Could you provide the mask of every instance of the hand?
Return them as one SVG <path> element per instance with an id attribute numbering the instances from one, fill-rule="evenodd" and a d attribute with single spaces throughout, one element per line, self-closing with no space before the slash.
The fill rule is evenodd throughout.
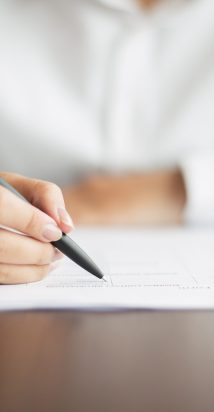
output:
<path id="1" fill-rule="evenodd" d="M 0 173 L 0 176 L 17 189 L 31 204 L 26 203 L 4 188 L 0 185 L 0 225 L 24 233 L 26 236 L 0 228 L 0 284 L 12 284 L 34 282 L 42 279 L 53 267 L 53 262 L 64 256 L 49 243 L 52 241 L 60 240 L 62 232 L 69 232 L 72 228 L 72 222 L 66 211 L 62 194 L 60 189 L 55 184 L 27 178 L 18 175 L 6 173 Z"/>
<path id="2" fill-rule="evenodd" d="M 154 6 L 157 2 L 157 0 L 138 0 L 139 5 L 144 8 L 150 8 Z"/>
<path id="3" fill-rule="evenodd" d="M 94 176 L 74 187 L 63 189 L 66 206 L 69 212 L 71 212 L 77 224 L 92 225 L 96 224 L 101 225 L 113 224 L 126 225 L 132 224 L 143 225 L 171 224 L 180 223 L 182 219 L 182 213 L 186 198 L 184 182 L 180 170 L 164 171 L 145 174 L 121 176 Z"/>

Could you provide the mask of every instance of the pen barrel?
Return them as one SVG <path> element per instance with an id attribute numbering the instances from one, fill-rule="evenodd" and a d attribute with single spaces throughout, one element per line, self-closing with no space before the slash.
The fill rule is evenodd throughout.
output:
<path id="1" fill-rule="evenodd" d="M 63 235 L 61 239 L 57 241 L 53 242 L 51 242 L 53 246 L 57 248 L 59 250 L 65 255 L 78 265 L 98 278 L 101 279 L 103 278 L 103 274 L 99 268 L 97 266 L 87 254 L 68 236 L 63 233 Z"/>
<path id="2" fill-rule="evenodd" d="M 26 198 L 25 198 L 12 186 L 4 180 L 5 179 L 0 178 L 0 185 L 5 188 L 11 192 L 19 198 L 26 202 L 27 203 L 31 203 L 29 202 L 28 202 Z"/>

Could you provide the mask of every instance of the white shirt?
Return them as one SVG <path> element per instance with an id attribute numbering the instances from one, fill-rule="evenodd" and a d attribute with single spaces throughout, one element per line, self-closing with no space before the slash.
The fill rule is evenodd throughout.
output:
<path id="1" fill-rule="evenodd" d="M 210 0 L 169 0 L 162 3 L 151 13 L 141 11 L 134 0 L 60 0 L 24 1 L 12 0 L 0 3 L 0 170 L 7 170 L 56 181 L 63 184 L 90 173 L 105 171 L 112 173 L 142 172 L 150 170 L 167 169 L 178 166 L 182 168 L 185 177 L 188 195 L 187 216 L 192 219 L 214 221 L 214 2 Z"/>

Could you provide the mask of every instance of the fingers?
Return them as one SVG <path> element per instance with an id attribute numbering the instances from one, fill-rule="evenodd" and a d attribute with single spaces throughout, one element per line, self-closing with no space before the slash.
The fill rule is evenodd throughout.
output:
<path id="1" fill-rule="evenodd" d="M 54 220 L 46 214 L 33 206 L 27 203 L 20 199 L 8 190 L 1 186 L 0 187 L 0 225 L 8 227 L 24 233 L 32 237 L 40 240 L 44 242 L 48 242 L 60 239 L 62 235 L 61 231 Z"/>
<path id="2" fill-rule="evenodd" d="M 59 252 L 49 243 L 43 243 L 37 240 L 21 235 L 14 233 L 1 229 L 0 232 L 0 262 L 4 264 L 34 265 L 48 265 L 57 260 L 64 256 Z"/>
<path id="3" fill-rule="evenodd" d="M 40 266 L 34 265 L 12 265 L 0 263 L 0 284 L 6 284 L 8 285 L 13 284 L 17 284 L 35 282 L 42 280 L 53 268 L 53 266 L 51 265 L 44 265 Z"/>
<path id="4" fill-rule="evenodd" d="M 33 204 L 37 207 L 42 210 L 54 219 L 57 223 L 63 232 L 70 232 L 74 227 L 73 222 L 70 216 L 66 210 L 62 193 L 61 189 L 56 185 L 52 183 L 41 181 L 37 181 L 34 192 L 33 200 Z"/>
<path id="5" fill-rule="evenodd" d="M 64 256 L 59 252 L 49 243 L 44 243 L 32 238 L 15 233 L 10 232 L 0 228 L 0 284 L 13 284 L 35 282 L 43 279 L 54 267 L 57 260 L 61 259 Z"/>
<path id="6" fill-rule="evenodd" d="M 66 210 L 62 193 L 59 187 L 55 184 L 39 180 L 33 179 L 29 179 L 23 176 L 5 173 L 0 175 L 11 184 L 26 198 L 27 198 L 30 203 L 47 214 L 54 219 L 63 232 L 67 232 L 71 231 L 73 227 L 73 223 L 71 218 Z"/>
<path id="7" fill-rule="evenodd" d="M 25 178 L 21 176 L 9 174 L 1 174 L 1 176 L 13 186 L 27 199 L 34 204 L 33 205 L 22 200 L 5 188 L 0 185 L 0 283 L 5 284 L 12 284 L 34 282 L 40 280 L 52 269 L 54 261 L 64 256 L 49 243 L 60 239 L 62 235 L 62 231 L 67 232 L 71 230 L 71 222 L 65 210 L 63 197 L 59 188 L 53 184 Z M 1 226 L 13 229 L 29 236 L 26 236 L 5 230 Z"/>

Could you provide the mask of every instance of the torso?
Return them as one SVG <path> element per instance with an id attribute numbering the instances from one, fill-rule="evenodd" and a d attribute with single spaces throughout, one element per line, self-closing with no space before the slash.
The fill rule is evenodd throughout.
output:
<path id="1" fill-rule="evenodd" d="M 125 1 L 124 9 L 120 0 L 111 0 L 112 6 L 107 7 L 108 0 L 86 1 L 80 0 L 47 2 L 23 2 L 13 1 L 12 5 L 0 6 L 0 52 L 3 63 L 0 67 L 0 97 L 1 151 L 0 158 L 1 168 L 63 182 L 101 169 L 111 172 L 124 172 L 132 170 L 148 170 L 149 168 L 168 167 L 175 164 L 186 143 L 186 138 L 183 134 L 183 124 L 186 114 L 184 104 L 194 89 L 194 83 L 188 91 L 186 85 L 190 83 L 194 67 L 188 63 L 189 50 L 193 55 L 193 62 L 196 68 L 200 67 L 201 49 L 193 50 L 191 41 L 188 37 L 191 13 L 186 9 L 173 10 L 148 17 L 129 0 Z M 192 17 L 193 33 L 197 31 L 197 3 L 195 19 Z M 204 33 L 197 33 L 198 37 L 203 40 Z M 14 157 L 10 150 L 16 146 Z M 206 71 L 206 61 L 201 70 Z"/>

